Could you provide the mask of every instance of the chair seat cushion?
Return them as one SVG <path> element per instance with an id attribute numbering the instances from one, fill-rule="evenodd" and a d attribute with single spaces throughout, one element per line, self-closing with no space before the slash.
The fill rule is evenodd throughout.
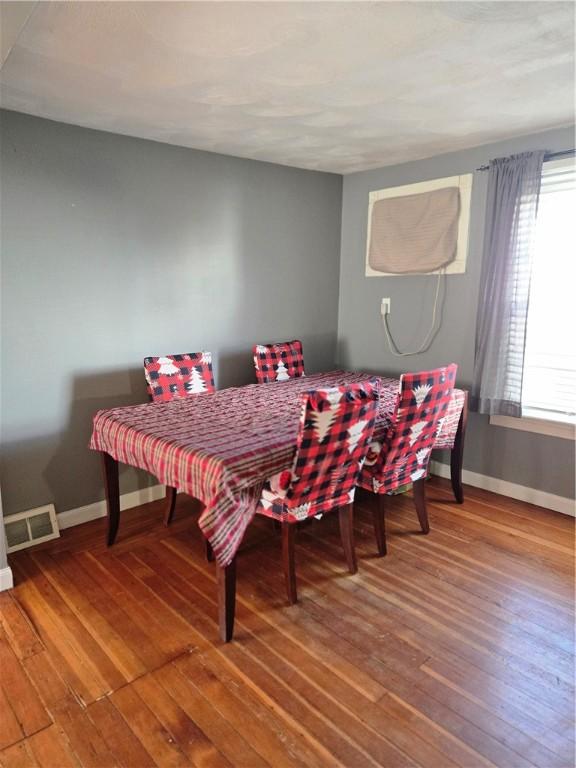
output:
<path id="1" fill-rule="evenodd" d="M 265 482 L 257 509 L 257 513 L 284 522 L 298 522 L 312 516 L 318 516 L 331 509 L 352 503 L 354 499 L 354 489 L 335 498 L 331 496 L 325 500 L 305 501 L 299 504 L 291 506 L 290 499 L 286 497 L 293 477 L 290 471 L 286 470 L 272 476 Z"/>

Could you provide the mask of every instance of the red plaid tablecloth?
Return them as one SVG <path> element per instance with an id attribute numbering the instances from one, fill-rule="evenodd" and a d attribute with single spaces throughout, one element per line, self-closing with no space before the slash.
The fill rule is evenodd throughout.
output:
<path id="1" fill-rule="evenodd" d="M 124 407 L 100 411 L 95 415 L 90 449 L 108 452 L 115 460 L 146 470 L 157 477 L 160 482 L 201 500 L 206 506 L 198 523 L 211 544 L 218 562 L 224 566 L 230 563 L 255 512 L 265 478 L 290 467 L 294 453 L 300 413 L 300 395 L 310 389 L 337 386 L 378 378 L 382 381 L 378 420 L 375 431 L 375 439 L 381 439 L 389 426 L 397 398 L 398 380 L 371 376 L 365 373 L 334 371 L 281 382 L 250 385 L 163 402 Z"/>

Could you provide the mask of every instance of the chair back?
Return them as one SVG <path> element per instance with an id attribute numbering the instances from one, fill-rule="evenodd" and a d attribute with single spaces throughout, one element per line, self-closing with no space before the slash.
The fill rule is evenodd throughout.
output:
<path id="1" fill-rule="evenodd" d="M 467 392 L 460 389 L 454 389 L 449 407 L 446 416 L 441 422 L 434 441 L 434 449 L 449 450 L 454 448 L 460 420 L 462 412 L 466 405 L 467 397 Z"/>
<path id="2" fill-rule="evenodd" d="M 155 402 L 165 402 L 192 394 L 211 393 L 215 391 L 212 365 L 211 352 L 202 352 L 174 355 L 168 355 L 161 357 L 145 357 L 144 362 L 144 368 L 150 399 Z"/>
<path id="3" fill-rule="evenodd" d="M 257 382 L 262 383 L 281 381 L 304 376 L 304 367 L 302 343 L 298 339 L 293 341 L 262 345 L 258 344 L 253 347 L 254 362 Z"/>
<path id="4" fill-rule="evenodd" d="M 391 425 L 382 443 L 374 442 L 370 447 L 360 480 L 360 486 L 381 493 L 387 493 L 426 477 L 431 453 L 451 401 L 457 370 L 456 363 L 434 370 L 411 374 L 403 374 L 400 379 L 399 394 Z"/>
<path id="5" fill-rule="evenodd" d="M 361 383 L 311 391 L 301 396 L 302 407 L 296 452 L 292 469 L 291 481 L 283 503 L 291 510 L 299 508 L 298 519 L 351 503 L 360 470 L 371 440 L 378 409 L 379 382 L 367 380 Z"/>

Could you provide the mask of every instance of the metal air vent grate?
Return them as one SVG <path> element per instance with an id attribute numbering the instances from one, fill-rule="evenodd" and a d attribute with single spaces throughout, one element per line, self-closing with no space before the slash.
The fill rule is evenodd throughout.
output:
<path id="1" fill-rule="evenodd" d="M 60 536 L 54 504 L 41 507 L 5 517 L 4 522 L 8 553 L 16 551 Z"/>

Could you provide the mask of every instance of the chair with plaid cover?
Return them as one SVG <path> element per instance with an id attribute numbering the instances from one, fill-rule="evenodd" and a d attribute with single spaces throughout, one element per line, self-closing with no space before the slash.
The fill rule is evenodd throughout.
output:
<path id="1" fill-rule="evenodd" d="M 289 603 L 297 602 L 294 548 L 296 522 L 339 508 L 340 533 L 349 570 L 355 574 L 357 567 L 353 538 L 353 499 L 359 473 L 372 437 L 378 406 L 378 384 L 375 380 L 362 383 L 311 391 L 301 396 L 301 414 L 295 454 L 291 468 L 271 477 L 266 481 L 258 507 L 257 512 L 281 522 L 284 572 Z"/>
<path id="2" fill-rule="evenodd" d="M 143 362 L 149 397 L 154 402 L 167 402 L 180 397 L 184 397 L 192 394 L 211 393 L 215 392 L 211 353 L 206 351 L 201 352 L 155 357 L 146 357 Z M 177 488 L 167 487 L 166 492 L 167 504 L 164 515 L 164 524 L 168 527 L 173 516 L 177 494 Z"/>
<path id="3" fill-rule="evenodd" d="M 211 352 L 202 352 L 174 355 L 168 355 L 161 357 L 146 357 L 143 361 L 149 396 L 153 402 L 165 402 L 192 394 L 205 393 L 211 393 L 215 391 L 212 365 Z"/>
<path id="4" fill-rule="evenodd" d="M 411 374 L 403 374 L 400 379 L 399 394 L 391 425 L 387 432 L 383 443 L 375 442 L 371 444 L 359 478 L 358 486 L 378 494 L 379 502 L 374 511 L 374 524 L 379 555 L 386 555 L 385 516 L 385 496 L 392 493 L 402 486 L 412 483 L 415 506 L 422 531 L 427 535 L 429 527 L 425 496 L 425 484 L 431 452 L 440 433 L 452 395 L 458 365 L 452 364 L 435 370 Z"/>
<path id="5" fill-rule="evenodd" d="M 262 345 L 258 344 L 253 347 L 254 361 L 257 383 L 264 383 L 287 380 L 304 376 L 304 366 L 302 344 L 298 339 L 293 341 Z"/>

